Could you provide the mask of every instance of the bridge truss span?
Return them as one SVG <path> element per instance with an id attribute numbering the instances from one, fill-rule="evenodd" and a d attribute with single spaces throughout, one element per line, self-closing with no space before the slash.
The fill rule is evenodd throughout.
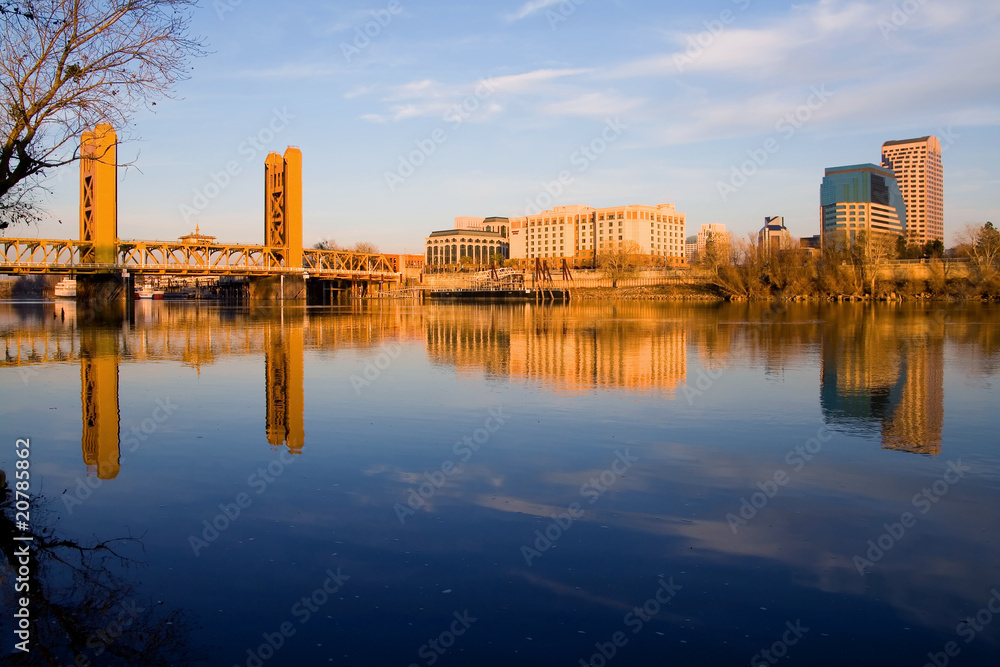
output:
<path id="1" fill-rule="evenodd" d="M 400 276 L 388 256 L 341 251 L 304 250 L 303 267 L 287 267 L 284 249 L 248 244 L 196 244 L 180 242 L 124 241 L 117 243 L 114 264 L 90 262 L 92 242 L 69 240 L 0 238 L 0 272 L 16 274 L 83 274 L 127 271 L 141 275 L 219 276 L 259 276 L 306 273 L 314 278 L 397 282 Z"/>

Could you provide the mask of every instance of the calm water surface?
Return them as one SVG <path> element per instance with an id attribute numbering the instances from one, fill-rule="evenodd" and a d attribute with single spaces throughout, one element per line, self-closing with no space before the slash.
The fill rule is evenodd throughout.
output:
<path id="1" fill-rule="evenodd" d="M 997 665 L 1000 660 L 1000 367 L 1000 309 L 981 306 L 722 306 L 634 303 L 573 305 L 565 307 L 364 305 L 338 308 L 250 308 L 143 302 L 131 323 L 95 323 L 70 304 L 0 304 L 1 467 L 13 485 L 17 438 L 30 438 L 33 628 L 29 664 L 112 664 L 307 665 L 914 665 Z M 6 560 L 14 559 L 15 499 L 6 497 L 2 530 Z M 4 569 L 4 610 L 16 609 L 15 574 Z M 3 613 L 3 656 L 14 653 L 12 612 Z"/>

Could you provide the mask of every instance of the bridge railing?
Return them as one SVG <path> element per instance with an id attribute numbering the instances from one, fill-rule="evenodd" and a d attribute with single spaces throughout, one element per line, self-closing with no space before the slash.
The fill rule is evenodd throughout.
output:
<path id="1" fill-rule="evenodd" d="M 166 274 L 190 274 L 194 273 L 219 275 L 241 273 L 258 274 L 279 273 L 294 270 L 285 266 L 280 255 L 275 249 L 262 246 L 245 244 L 201 244 L 134 241 L 119 243 L 118 256 L 122 268 L 140 272 L 158 272 Z"/>
<path id="2" fill-rule="evenodd" d="M 307 272 L 318 277 L 394 281 L 400 278 L 388 256 L 342 251 L 304 250 L 302 267 L 287 267 L 283 249 L 247 244 L 196 244 L 175 242 L 123 241 L 118 243 L 115 264 L 101 264 L 86 261 L 94 244 L 89 242 L 66 240 L 0 238 L 0 270 L 22 273 L 94 273 L 127 270 L 138 273 L 154 273 L 180 275 L 271 275 Z"/>
<path id="3" fill-rule="evenodd" d="M 46 268 L 54 268 L 59 269 L 81 267 L 92 268 L 101 266 L 85 262 L 86 255 L 92 247 L 92 243 L 72 240 L 0 238 L 0 264 L 28 272 L 44 273 Z"/>
<path id="4" fill-rule="evenodd" d="M 362 253 L 349 251 L 308 249 L 303 251 L 303 265 L 311 273 L 328 273 L 354 275 L 365 275 L 370 274 L 399 276 L 388 256 Z"/>

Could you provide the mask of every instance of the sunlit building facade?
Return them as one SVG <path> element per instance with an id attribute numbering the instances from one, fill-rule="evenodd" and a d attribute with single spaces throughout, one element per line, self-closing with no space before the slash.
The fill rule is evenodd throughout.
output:
<path id="1" fill-rule="evenodd" d="M 764 225 L 758 233 L 758 248 L 769 254 L 778 252 L 790 244 L 788 237 L 788 231 L 784 223 L 783 217 L 777 216 L 765 217 Z"/>
<path id="2" fill-rule="evenodd" d="M 728 246 L 731 244 L 731 233 L 726 230 L 725 224 L 717 223 L 702 224 L 697 234 L 697 252 L 699 256 L 703 256 L 710 242 L 717 244 Z"/>
<path id="3" fill-rule="evenodd" d="M 602 208 L 594 208 L 581 205 L 561 206 L 530 216 L 510 219 L 511 231 L 511 258 L 529 260 L 541 258 L 553 264 L 564 259 L 572 266 L 592 266 L 599 251 L 629 241 L 636 242 L 643 253 L 662 265 L 685 265 L 685 235 L 686 215 L 677 211 L 672 203 L 652 206 L 642 205 Z"/>
<path id="4" fill-rule="evenodd" d="M 821 230 L 824 247 L 837 236 L 853 245 L 860 233 L 895 236 L 902 236 L 906 227 L 906 208 L 897 182 L 893 172 L 873 164 L 862 164 L 827 168 L 821 186 Z"/>
<path id="5" fill-rule="evenodd" d="M 919 138 L 884 142 L 882 149 L 882 166 L 892 171 L 897 179 L 906 210 L 906 225 L 905 234 L 909 244 L 922 244 L 935 240 L 944 241 L 943 187 L 942 149 L 939 140 L 932 135 Z"/>
<path id="6" fill-rule="evenodd" d="M 491 264 L 495 257 L 510 258 L 510 247 L 502 231 L 489 231 L 473 229 L 454 229 L 434 232 L 425 239 L 425 260 L 427 266 L 442 266 L 460 264 L 469 264 L 481 266 Z"/>

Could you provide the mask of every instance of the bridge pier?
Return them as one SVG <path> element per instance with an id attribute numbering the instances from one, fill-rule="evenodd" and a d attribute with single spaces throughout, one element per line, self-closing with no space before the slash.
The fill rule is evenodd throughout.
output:
<path id="1" fill-rule="evenodd" d="M 89 321 L 104 320 L 121 322 L 130 312 L 134 312 L 134 274 L 129 274 L 126 278 L 119 274 L 89 274 L 76 276 L 77 291 L 76 296 L 77 304 L 87 312 Z"/>
<path id="2" fill-rule="evenodd" d="M 336 305 L 341 299 L 346 289 L 339 280 L 310 278 L 306 282 L 308 302 L 313 305 Z"/>
<path id="3" fill-rule="evenodd" d="M 277 276 L 252 276 L 248 278 L 248 296 L 251 301 L 267 301 L 306 300 L 306 279 L 300 274 Z"/>

